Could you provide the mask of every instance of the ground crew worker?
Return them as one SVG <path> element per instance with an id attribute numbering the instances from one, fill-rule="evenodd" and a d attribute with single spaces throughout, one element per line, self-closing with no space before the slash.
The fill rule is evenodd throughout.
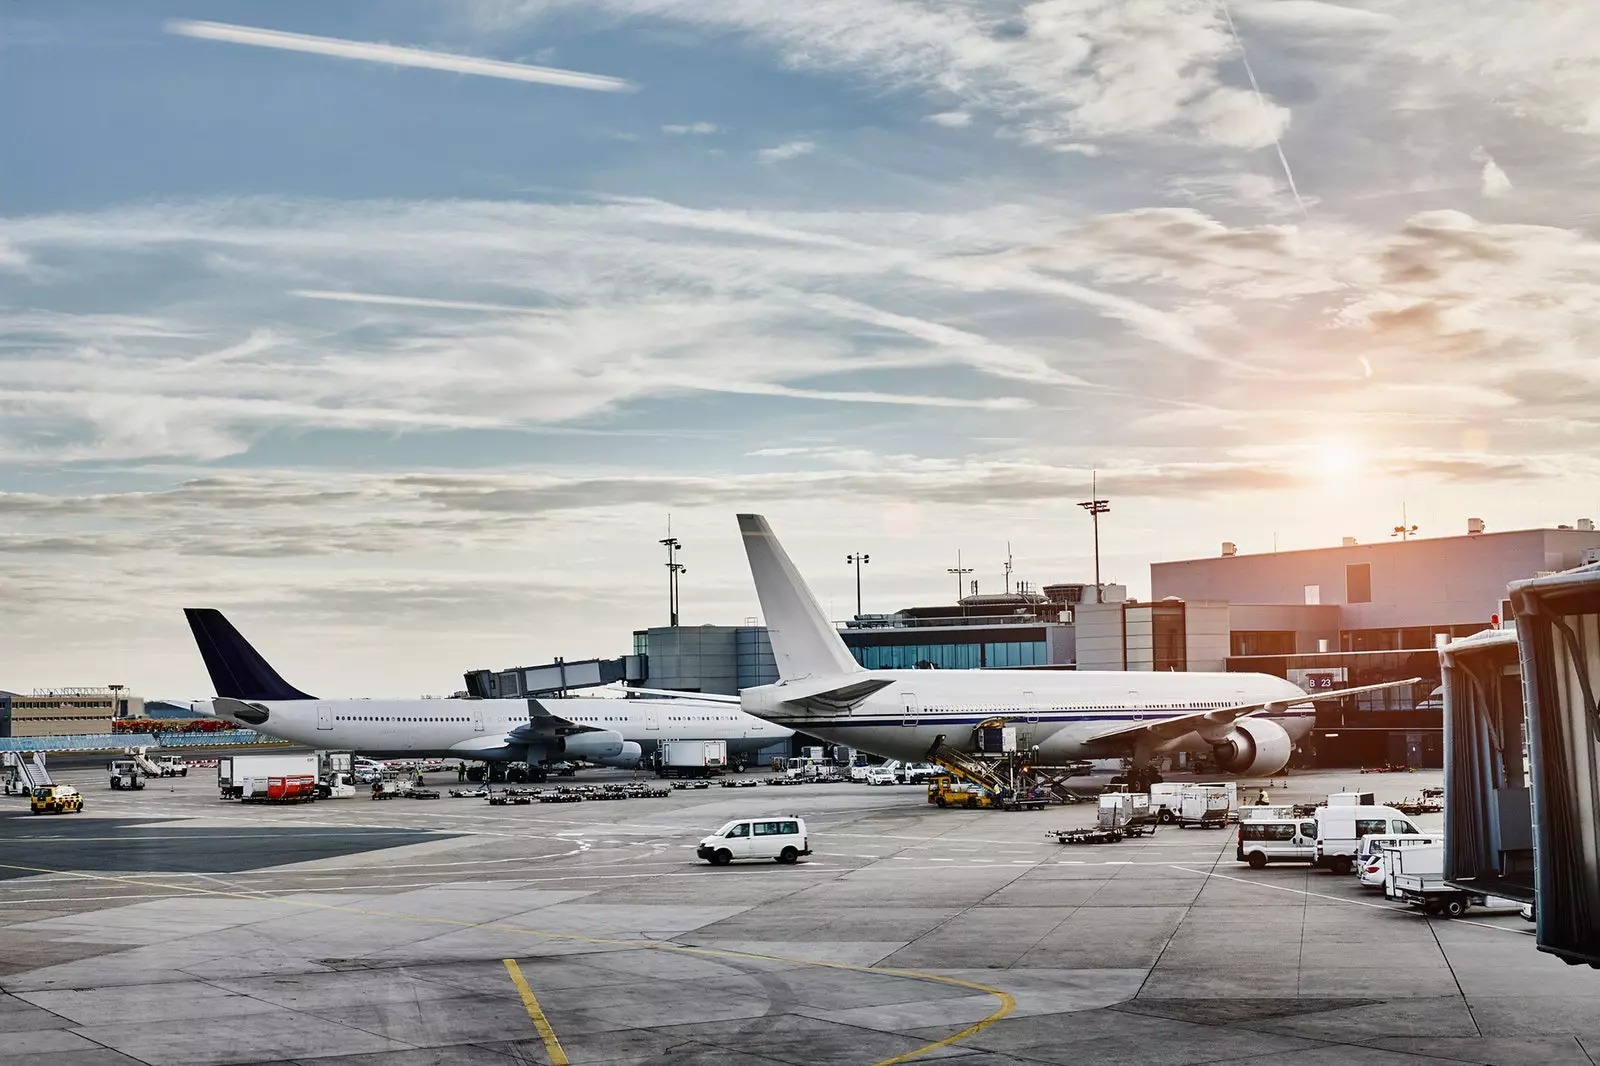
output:
<path id="1" fill-rule="evenodd" d="M 1256 804 L 1257 805 L 1269 805 L 1269 798 L 1265 789 L 1260 791 Z"/>
<path id="2" fill-rule="evenodd" d="M 464 762 L 460 762 L 458 765 L 458 782 L 465 782 L 466 778 L 466 768 Z"/>
<path id="3" fill-rule="evenodd" d="M 425 783 L 421 770 L 419 769 L 416 774 L 416 778 L 415 783 L 418 788 L 423 787 Z"/>

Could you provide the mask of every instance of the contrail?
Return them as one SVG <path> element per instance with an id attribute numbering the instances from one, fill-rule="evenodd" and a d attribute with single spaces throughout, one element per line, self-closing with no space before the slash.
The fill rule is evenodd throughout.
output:
<path id="1" fill-rule="evenodd" d="M 1265 110 L 1267 104 L 1231 15 L 1227 0 L 1220 0 L 1220 6 L 1224 14 L 1231 35 L 1238 50 L 1251 85 L 1258 100 Z M 1298 191 L 1296 182 L 1278 136 L 1274 133 L 1273 142 L 1289 187 L 1303 218 L 1308 218 L 1307 209 Z"/>
<path id="2" fill-rule="evenodd" d="M 632 91 L 636 86 L 619 78 L 399 46 L 316 36 L 211 22 L 187 20 L 170 20 L 165 25 L 166 32 L 189 37 L 383 63 L 606 92 Z"/>

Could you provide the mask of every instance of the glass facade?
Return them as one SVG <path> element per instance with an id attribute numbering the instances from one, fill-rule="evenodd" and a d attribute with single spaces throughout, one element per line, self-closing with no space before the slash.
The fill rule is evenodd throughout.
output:
<path id="1" fill-rule="evenodd" d="M 910 644 L 855 647 L 850 649 L 857 662 L 867 669 L 913 669 L 922 664 L 930 664 L 937 669 L 967 669 L 1047 665 L 1049 661 L 1046 641 L 1011 641 L 1007 642 Z"/>

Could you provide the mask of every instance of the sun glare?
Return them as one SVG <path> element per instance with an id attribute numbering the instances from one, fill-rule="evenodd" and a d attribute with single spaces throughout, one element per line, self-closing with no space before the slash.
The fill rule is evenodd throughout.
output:
<path id="1" fill-rule="evenodd" d="M 1320 474 L 1327 477 L 1346 477 L 1356 473 L 1361 469 L 1363 457 L 1360 448 L 1352 442 L 1343 440 L 1328 440 L 1312 445 L 1311 467 Z"/>

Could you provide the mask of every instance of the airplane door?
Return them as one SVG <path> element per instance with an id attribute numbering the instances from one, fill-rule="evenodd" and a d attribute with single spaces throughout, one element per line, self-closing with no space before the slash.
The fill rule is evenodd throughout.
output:
<path id="1" fill-rule="evenodd" d="M 916 694 L 903 692 L 903 713 L 902 726 L 913 727 L 917 725 L 920 715 L 920 707 Z"/>
<path id="2" fill-rule="evenodd" d="M 473 726 L 475 731 L 483 731 L 485 727 L 483 713 L 481 707 L 474 706 L 472 715 L 473 721 Z"/>
<path id="3" fill-rule="evenodd" d="M 331 730 L 333 727 L 333 708 L 327 704 L 319 704 L 317 726 L 318 730 Z"/>
<path id="4" fill-rule="evenodd" d="M 1039 721 L 1039 709 L 1035 693 L 1031 691 L 1023 691 L 1022 696 L 1024 715 L 1022 726 L 1019 732 L 1022 739 L 1020 743 L 1022 747 L 1031 747 L 1033 734 Z"/>
<path id="5" fill-rule="evenodd" d="M 1139 692 L 1130 690 L 1128 694 L 1128 702 L 1129 708 L 1133 711 L 1132 716 L 1134 721 L 1142 721 L 1144 717 L 1142 700 Z"/>
<path id="6" fill-rule="evenodd" d="M 659 710 L 658 706 L 652 703 L 647 703 L 645 707 L 645 725 L 647 729 L 654 730 L 660 730 L 660 723 Z"/>

